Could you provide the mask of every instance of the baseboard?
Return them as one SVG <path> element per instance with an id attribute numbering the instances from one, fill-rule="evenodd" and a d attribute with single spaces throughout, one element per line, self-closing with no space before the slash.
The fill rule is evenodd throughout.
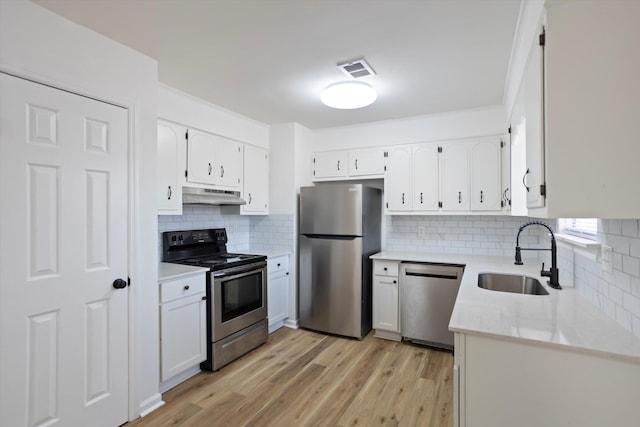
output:
<path id="1" fill-rule="evenodd" d="M 268 332 L 270 334 L 284 326 L 284 322 L 285 321 L 281 320 L 269 325 Z"/>
<path id="2" fill-rule="evenodd" d="M 160 384 L 159 389 L 160 393 L 164 393 L 174 387 L 201 372 L 200 365 L 195 365 L 165 381 Z"/>
<path id="3" fill-rule="evenodd" d="M 294 329 L 298 329 L 299 323 L 298 325 L 298 320 L 290 319 L 286 319 L 283 326 Z"/>
<path id="4" fill-rule="evenodd" d="M 379 330 L 375 330 L 373 335 L 377 338 L 383 338 L 381 339 L 391 340 L 399 342 L 403 339 L 400 333 L 391 332 L 387 331 Z"/>
<path id="5" fill-rule="evenodd" d="M 143 417 L 147 415 L 165 404 L 165 403 L 162 399 L 162 394 L 158 393 L 140 403 L 139 411 L 140 413 L 140 417 Z"/>

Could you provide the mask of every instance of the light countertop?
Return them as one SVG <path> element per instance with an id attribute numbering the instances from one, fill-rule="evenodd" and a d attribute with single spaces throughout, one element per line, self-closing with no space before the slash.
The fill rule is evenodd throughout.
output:
<path id="1" fill-rule="evenodd" d="M 291 253 L 290 251 L 264 248 L 251 248 L 248 250 L 239 252 L 244 253 L 267 256 L 267 258 L 274 258 L 279 256 L 290 255 Z"/>
<path id="2" fill-rule="evenodd" d="M 209 268 L 200 267 L 178 264 L 172 263 L 160 262 L 158 268 L 158 278 L 159 282 L 176 279 L 196 273 L 201 272 L 205 272 L 209 271 Z"/>
<path id="3" fill-rule="evenodd" d="M 640 340 L 583 298 L 574 287 L 565 287 L 561 290 L 552 289 L 547 284 L 548 278 L 539 276 L 541 263 L 533 260 L 525 260 L 524 265 L 516 266 L 512 257 L 502 257 L 444 254 L 424 254 L 389 252 L 382 252 L 369 257 L 373 259 L 454 264 L 464 265 L 465 269 L 449 326 L 450 331 L 482 335 L 518 341 L 525 341 L 628 360 L 640 364 Z M 487 290 L 477 287 L 477 275 L 484 272 L 526 275 L 538 279 L 550 295 L 525 295 Z"/>

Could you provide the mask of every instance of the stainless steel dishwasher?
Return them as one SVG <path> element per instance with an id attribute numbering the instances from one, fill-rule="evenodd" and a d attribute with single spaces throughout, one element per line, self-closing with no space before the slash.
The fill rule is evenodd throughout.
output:
<path id="1" fill-rule="evenodd" d="M 424 263 L 403 263 L 401 265 L 400 277 L 401 313 L 401 334 L 403 338 L 421 344 L 452 350 L 454 342 L 454 334 L 448 330 L 448 326 L 460 284 L 464 267 L 456 265 Z"/>

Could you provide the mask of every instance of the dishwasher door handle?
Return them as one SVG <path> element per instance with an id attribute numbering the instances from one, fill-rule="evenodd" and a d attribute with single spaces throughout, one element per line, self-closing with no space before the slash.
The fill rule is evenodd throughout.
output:
<path id="1" fill-rule="evenodd" d="M 407 269 L 405 273 L 406 276 L 412 276 L 432 278 L 448 279 L 453 280 L 457 280 L 458 278 L 457 274 L 452 274 L 454 275 L 448 274 L 428 273 L 417 271 L 411 271 Z"/>

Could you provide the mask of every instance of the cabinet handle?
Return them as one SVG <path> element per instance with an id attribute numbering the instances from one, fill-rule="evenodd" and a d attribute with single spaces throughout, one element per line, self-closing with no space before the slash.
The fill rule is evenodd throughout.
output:
<path id="1" fill-rule="evenodd" d="M 337 164 L 337 170 L 340 171 L 340 162 L 338 159 Z"/>
<path id="2" fill-rule="evenodd" d="M 393 280 L 393 284 L 397 284 L 397 280 Z"/>
<path id="3" fill-rule="evenodd" d="M 224 168 L 221 164 L 221 175 L 220 175 L 222 179 L 224 176 Z"/>
<path id="4" fill-rule="evenodd" d="M 211 175 L 212 171 L 212 167 L 211 163 L 208 163 L 208 175 Z"/>
<path id="5" fill-rule="evenodd" d="M 171 200 L 172 192 L 171 186 L 168 186 L 168 200 Z"/>
<path id="6" fill-rule="evenodd" d="M 480 203 L 483 203 L 484 199 L 483 195 L 483 191 L 481 189 L 480 194 Z"/>
<path id="7" fill-rule="evenodd" d="M 531 189 L 527 186 L 526 181 L 527 175 L 528 175 L 530 171 L 528 167 L 523 177 L 522 182 L 524 186 L 525 187 L 527 192 L 531 191 L 529 190 Z"/>
<path id="8" fill-rule="evenodd" d="M 202 296 L 202 300 L 207 300 L 207 297 L 206 296 Z"/>
<path id="9" fill-rule="evenodd" d="M 388 271 L 388 268 L 386 267 L 382 268 L 385 270 L 383 271 Z"/>
<path id="10" fill-rule="evenodd" d="M 421 191 L 420 196 L 420 203 L 423 204 L 423 194 Z"/>
<path id="11" fill-rule="evenodd" d="M 358 167 L 358 159 L 355 159 L 355 168 L 357 171 Z"/>
<path id="12" fill-rule="evenodd" d="M 186 290 L 190 290 L 188 289 L 190 288 L 189 285 L 185 285 L 183 289 L 186 291 Z"/>
<path id="13" fill-rule="evenodd" d="M 286 271 L 286 275 L 289 275 L 291 273 L 287 272 Z"/>
<path id="14" fill-rule="evenodd" d="M 248 204 L 251 204 L 252 200 L 252 197 L 250 192 L 248 195 Z"/>
<path id="15" fill-rule="evenodd" d="M 405 205 L 405 193 L 402 193 L 401 200 L 403 205 L 404 203 Z"/>
<path id="16" fill-rule="evenodd" d="M 458 202 L 460 205 L 461 201 L 461 192 L 459 192 L 458 195 Z"/>

